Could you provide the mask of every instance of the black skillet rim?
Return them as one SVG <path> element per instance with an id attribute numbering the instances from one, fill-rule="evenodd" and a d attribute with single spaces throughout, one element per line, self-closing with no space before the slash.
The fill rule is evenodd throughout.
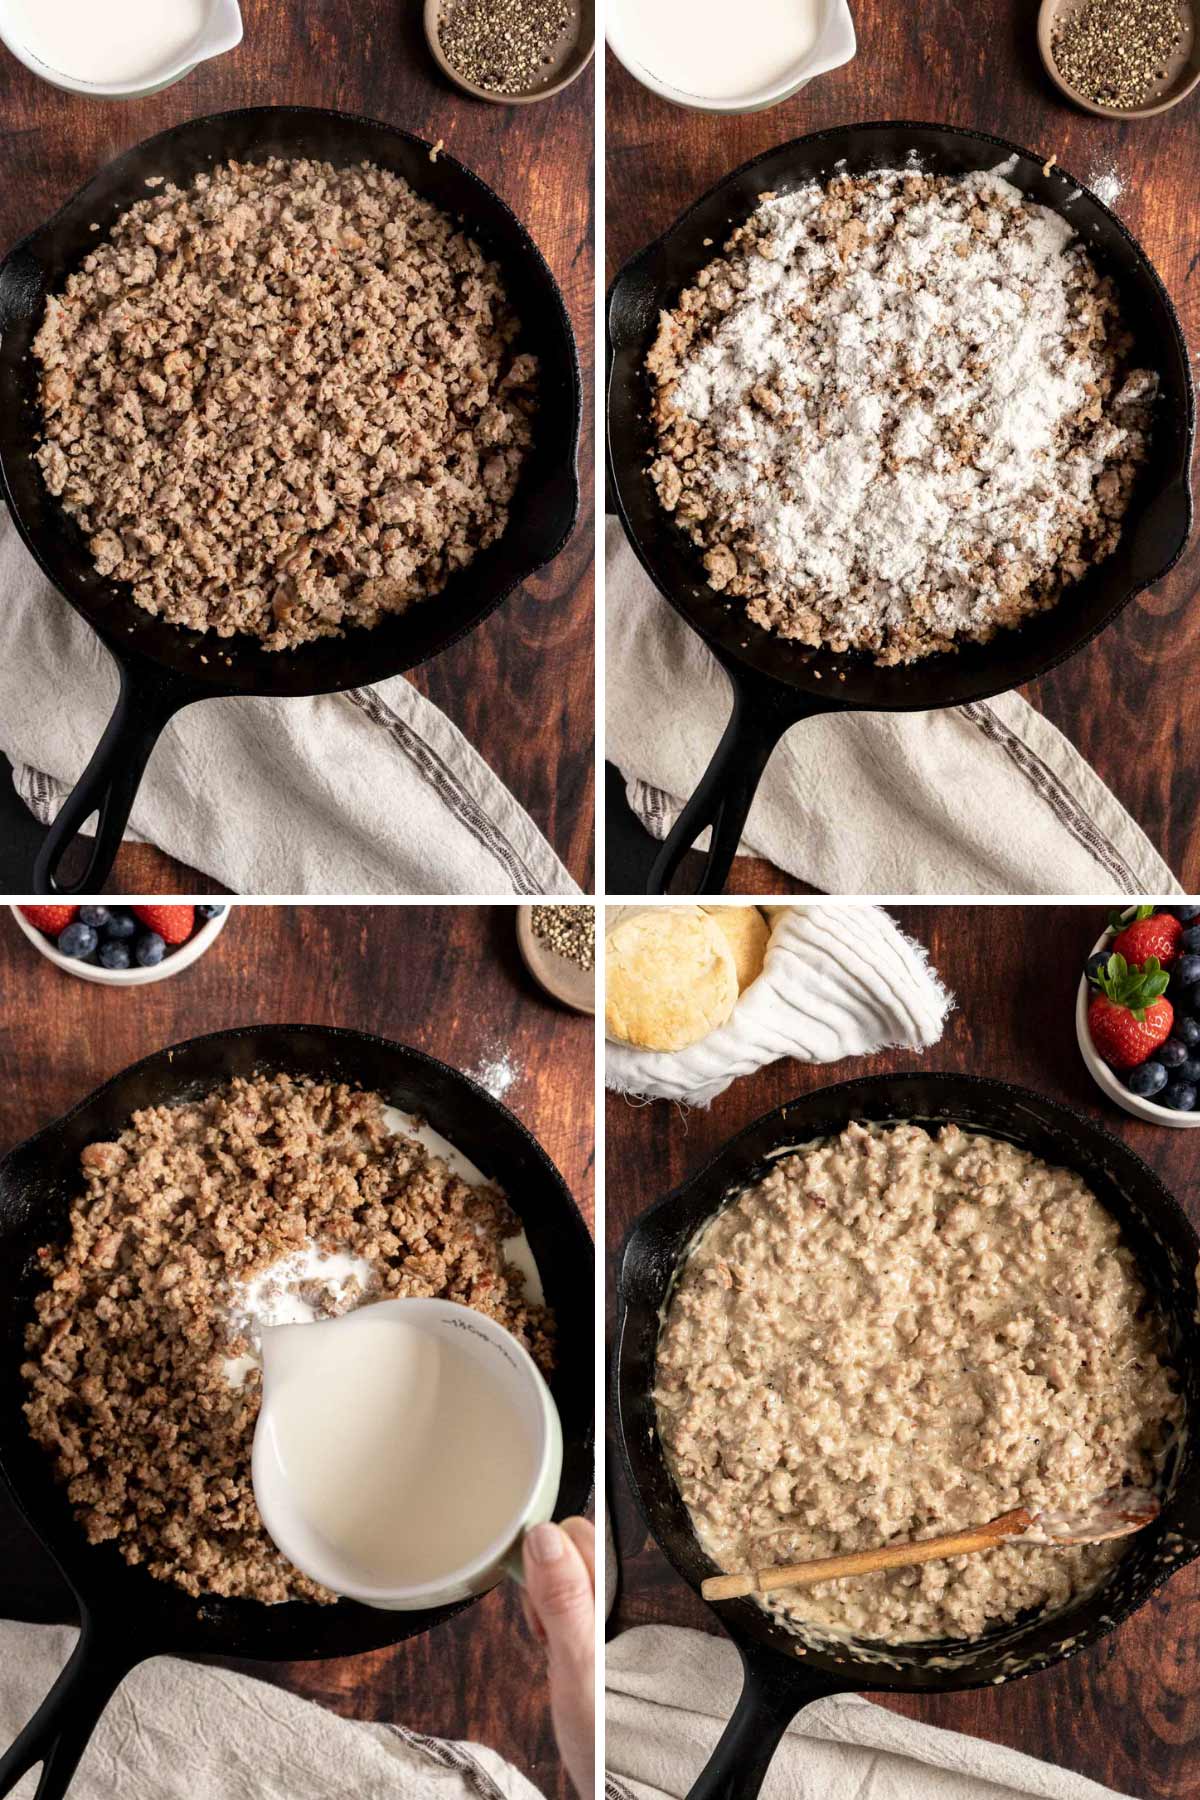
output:
<path id="1" fill-rule="evenodd" d="M 105 161 L 80 188 L 0 256 L 0 272 L 27 251 L 33 256 L 37 241 L 77 211 L 83 211 L 113 165 L 132 154 L 143 155 L 191 131 L 260 119 L 309 119 L 352 129 L 380 131 L 446 163 L 501 211 L 514 234 L 521 257 L 529 263 L 543 286 L 560 330 L 570 382 L 568 433 L 571 449 L 568 469 L 572 491 L 570 516 L 552 547 L 517 558 L 516 566 L 472 618 L 415 659 L 382 658 L 378 679 L 403 673 L 441 655 L 481 626 L 522 584 L 559 557 L 576 531 L 582 506 L 577 462 L 584 409 L 579 347 L 560 284 L 530 232 L 511 204 L 473 169 L 417 133 L 383 119 L 339 109 L 297 104 L 266 104 L 197 115 L 127 145 Z M 228 640 L 180 626 L 170 627 L 196 654 L 197 666 L 183 670 L 147 650 L 143 644 L 127 645 L 119 626 L 94 620 L 46 564 L 13 494 L 4 457 L 0 454 L 0 493 L 20 538 L 43 575 L 122 665 L 139 665 L 170 672 L 175 679 L 198 691 L 194 695 L 262 692 L 255 684 L 225 685 L 215 660 L 226 652 L 217 648 L 211 669 L 198 661 L 201 652 L 221 645 L 248 654 L 262 650 L 258 640 L 243 632 Z M 342 692 L 363 684 L 358 676 L 319 686 L 288 690 L 289 697 Z M 348 632 L 340 639 L 320 641 L 326 644 L 358 643 Z M 371 636 L 368 628 L 354 627 L 364 642 Z"/>
<path id="2" fill-rule="evenodd" d="M 616 1257 L 617 1318 L 606 1389 L 615 1420 L 622 1469 L 643 1526 L 676 1577 L 700 1598 L 698 1586 L 681 1570 L 655 1530 L 630 1454 L 623 1397 L 625 1340 L 630 1316 L 623 1278 L 628 1252 L 648 1220 L 712 1177 L 717 1166 L 772 1120 L 780 1129 L 780 1147 L 788 1140 L 786 1113 L 804 1099 L 838 1097 L 847 1089 L 881 1091 L 899 1081 L 918 1080 L 952 1083 L 1024 1103 L 1032 1100 L 1055 1116 L 1064 1129 L 1084 1128 L 1105 1151 L 1112 1149 L 1136 1163 L 1159 1200 L 1192 1241 L 1200 1266 L 1200 1233 L 1166 1184 L 1135 1151 L 1103 1126 L 1063 1102 L 1003 1078 L 919 1067 L 902 1071 L 861 1076 L 811 1089 L 758 1116 L 723 1143 L 702 1165 L 644 1209 L 624 1233 Z M 743 1654 L 780 1672 L 789 1671 L 799 1685 L 815 1679 L 828 1692 L 831 1683 L 845 1691 L 913 1692 L 968 1691 L 995 1686 L 995 1674 L 971 1676 L 969 1670 L 954 1668 L 937 1685 L 901 1684 L 871 1677 L 869 1663 L 847 1659 L 843 1665 L 851 1674 L 840 1685 L 829 1670 L 810 1667 L 776 1643 L 746 1633 L 742 1627 L 743 1610 L 751 1601 L 705 1602 Z M 1039 1672 L 1096 1647 L 1145 1606 L 1178 1571 L 1200 1557 L 1200 1545 L 1192 1545 L 1189 1555 L 1163 1560 L 1142 1596 L 1110 1607 L 1082 1634 L 1069 1632 L 1056 1652 L 1032 1652 L 1027 1666 L 1013 1671 L 1008 1680 Z M 713 1220 L 746 1181 L 740 1177 L 737 1190 L 727 1185 L 720 1200 L 706 1217 Z M 756 1160 L 760 1164 L 772 1154 L 769 1150 Z"/>
<path id="3" fill-rule="evenodd" d="M 156 1641 L 157 1616 L 148 1622 L 140 1600 L 128 1641 L 139 1657 L 159 1654 L 212 1655 L 264 1660 L 317 1660 L 384 1648 L 430 1631 L 476 1605 L 482 1594 L 440 1607 L 408 1612 L 373 1608 L 341 1598 L 335 1606 L 316 1606 L 299 1601 L 264 1608 L 251 1601 L 223 1601 L 208 1595 L 192 1600 L 173 1585 L 146 1577 L 153 1584 L 146 1593 L 151 1605 L 161 1599 L 164 1615 L 171 1607 L 192 1608 L 204 1627 L 209 1624 L 211 1607 L 238 1607 L 238 1615 L 211 1619 L 214 1632 L 232 1634 L 242 1629 L 243 1615 L 261 1624 L 266 1613 L 272 1630 L 261 1646 L 178 1643 L 176 1630 L 166 1622 Z M 551 1157 L 524 1122 L 470 1076 L 417 1047 L 355 1028 L 296 1022 L 275 1022 L 220 1029 L 168 1044 L 116 1072 L 70 1107 L 0 1155 L 0 1180 L 18 1158 L 32 1154 L 45 1136 L 68 1127 L 113 1089 L 182 1052 L 275 1034 L 304 1035 L 345 1049 L 365 1045 L 377 1054 L 402 1056 L 438 1080 L 467 1087 L 474 1101 L 502 1117 L 521 1149 L 538 1166 L 561 1205 L 561 1219 L 594 1264 L 595 1244 L 568 1184 Z M 65 1565 L 26 1505 L 20 1485 L 10 1478 L 0 1437 L 0 1482 L 12 1505 L 49 1556 L 79 1607 L 105 1625 L 108 1592 L 97 1599 L 84 1558 L 111 1547 L 72 1542 L 70 1565 Z M 362 1642 L 315 1646 L 303 1635 L 304 1627 L 325 1619 L 360 1628 Z M 594 1461 L 595 1415 L 573 1446 L 591 1467 Z M 102 1577 L 104 1587 L 145 1573 L 124 1563 L 109 1565 Z M 585 1495 L 572 1496 L 583 1510 L 594 1493 L 594 1473 Z M 255 1066 L 272 1059 L 270 1051 L 255 1057 Z M 148 1650 L 139 1646 L 143 1636 L 151 1641 Z"/>
<path id="4" fill-rule="evenodd" d="M 787 151 L 815 146 L 848 133 L 935 132 L 984 144 L 1034 164 L 1040 159 L 1027 148 L 981 129 L 927 121 L 899 119 L 866 121 L 822 128 L 775 144 L 726 173 L 689 204 L 661 233 L 626 260 L 607 288 L 605 300 L 606 364 L 606 465 L 617 513 L 626 539 L 655 588 L 727 668 L 732 653 L 697 616 L 687 597 L 663 584 L 627 510 L 620 469 L 615 458 L 611 421 L 615 358 L 611 321 L 617 292 L 639 264 L 656 256 L 676 233 L 685 229 L 694 215 L 759 166 Z M 1176 351 L 1186 378 L 1181 479 L 1186 499 L 1186 520 L 1181 539 L 1156 572 L 1136 583 L 1108 614 L 1070 644 L 1050 655 L 1021 680 L 1039 679 L 1081 652 L 1143 592 L 1166 577 L 1187 550 L 1194 522 L 1190 475 L 1196 436 L 1196 395 L 1191 358 L 1177 309 L 1151 257 L 1120 218 L 1088 186 L 1054 161 L 1052 172 L 1088 198 L 1108 220 L 1146 272 L 1173 332 Z M 977 682 L 968 684 L 970 691 L 944 704 L 964 704 L 1010 690 L 1011 681 L 989 689 Z M 738 656 L 731 671 L 740 679 L 786 683 L 783 676 L 768 677 Z M 929 709 L 928 698 L 888 702 L 888 709 L 900 712 Z M 873 710 L 868 702 L 852 705 L 841 699 L 832 701 L 831 710 Z M 696 590 L 704 586 L 697 564 Z M 761 631 L 746 620 L 748 631 Z M 932 659 L 914 666 L 928 668 Z"/>
<path id="5" fill-rule="evenodd" d="M 526 1124 L 469 1074 L 419 1048 L 382 1034 L 353 1028 L 300 1021 L 277 1021 L 222 1028 L 194 1035 L 160 1047 L 112 1074 L 69 1108 L 0 1154 L 0 1174 L 10 1159 L 30 1150 L 43 1136 L 70 1123 L 116 1085 L 132 1077 L 164 1058 L 207 1044 L 252 1037 L 262 1033 L 304 1033 L 342 1043 L 366 1043 L 381 1051 L 401 1053 L 439 1075 L 464 1084 L 476 1097 L 498 1111 L 521 1134 L 565 1196 L 591 1242 L 576 1203 L 559 1169 Z"/>

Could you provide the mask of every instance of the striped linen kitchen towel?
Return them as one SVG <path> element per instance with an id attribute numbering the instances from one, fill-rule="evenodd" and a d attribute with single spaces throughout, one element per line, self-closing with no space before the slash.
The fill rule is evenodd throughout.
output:
<path id="1" fill-rule="evenodd" d="M 205 701 L 178 714 L 161 737 L 135 803 L 130 832 L 240 893 L 565 895 L 579 890 L 537 826 L 459 730 L 403 676 L 348 693 L 283 700 L 256 698 Z M 117 691 L 116 667 L 88 628 L 45 580 L 5 516 L 0 522 L 0 746 L 13 765 L 17 792 L 40 820 L 49 822 L 90 757 L 106 725 Z"/>
<path id="2" fill-rule="evenodd" d="M 959 708 L 917 714 L 846 714 L 810 720 L 787 731 L 766 772 L 748 820 L 742 850 L 829 894 L 1172 894 L 1184 891 L 1148 838 L 1073 745 L 1015 691 Z M 622 770 L 631 807 L 654 837 L 665 838 L 723 732 L 730 709 L 729 681 L 707 648 L 661 598 L 634 556 L 616 519 L 607 525 L 607 756 Z"/>
<path id="3" fill-rule="evenodd" d="M 309 1701 L 241 1673 L 160 1657 L 139 1666 L 122 1682 L 102 1717 L 71 1786 L 72 1800 L 286 1800 L 331 1800 L 332 1795 L 360 1800 L 539 1800 L 539 1790 L 499 1754 L 480 1744 L 428 1737 L 395 1724 L 365 1723 L 342 1718 Z M 7 1745 L 30 1718 L 68 1658 L 77 1636 L 75 1629 L 4 1622 L 0 1622 L 0 1730 Z M 38 1783 L 36 1770 L 17 1784 L 13 1800 L 30 1800 Z"/>
<path id="4" fill-rule="evenodd" d="M 854 1693 L 821 1699 L 803 1708 L 784 1736 L 762 1787 L 762 1800 L 1131 1800 L 1081 1775 L 1003 1746 L 896 1714 Z M 742 1680 L 738 1654 L 733 1644 L 689 1629 L 645 1625 L 627 1631 L 608 1644 L 606 1675 L 607 1776 L 604 1800 L 683 1800 L 712 1752 L 734 1708 Z"/>

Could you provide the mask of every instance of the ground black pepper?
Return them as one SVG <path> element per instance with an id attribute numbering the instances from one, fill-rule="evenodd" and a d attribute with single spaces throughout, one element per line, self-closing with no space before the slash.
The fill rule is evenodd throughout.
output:
<path id="1" fill-rule="evenodd" d="M 595 961 L 595 909 L 590 906 L 559 906 L 543 905 L 532 907 L 532 927 L 535 937 L 550 950 L 574 963 L 586 972 L 593 969 Z"/>
<path id="2" fill-rule="evenodd" d="M 453 0 L 447 8 L 438 34 L 446 58 L 471 85 L 499 93 L 525 93 L 535 88 L 544 80 L 553 60 L 555 47 L 572 18 L 572 7 L 568 0 Z"/>
<path id="3" fill-rule="evenodd" d="M 1178 0 L 1087 0 L 1079 10 L 1060 15 L 1052 39 L 1052 53 L 1060 73 L 1079 93 L 1096 104 L 1132 109 L 1151 104 L 1159 97 L 1168 75 L 1168 64 L 1183 35 L 1185 20 Z"/>

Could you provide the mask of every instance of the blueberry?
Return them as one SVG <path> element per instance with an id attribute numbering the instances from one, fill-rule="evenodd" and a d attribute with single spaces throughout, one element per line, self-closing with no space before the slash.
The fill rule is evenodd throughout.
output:
<path id="1" fill-rule="evenodd" d="M 1200 920 L 1200 906 L 1176 906 L 1166 909 L 1185 926 L 1189 926 Z"/>
<path id="2" fill-rule="evenodd" d="M 110 909 L 107 923 L 105 927 L 105 935 L 112 940 L 122 941 L 132 938 L 139 929 L 139 923 L 131 911 L 125 908 Z"/>
<path id="3" fill-rule="evenodd" d="M 1159 1062 L 1152 1060 L 1144 1063 L 1129 1071 L 1126 1077 L 1126 1084 L 1130 1092 L 1140 1097 L 1149 1098 L 1167 1086 L 1168 1078 L 1167 1069 Z"/>
<path id="4" fill-rule="evenodd" d="M 1178 945 L 1183 953 L 1195 953 L 1200 952 L 1200 925 L 1193 925 L 1182 932 Z"/>
<path id="5" fill-rule="evenodd" d="M 1179 1003 L 1188 1014 L 1200 1016 L 1200 984 L 1194 984 L 1185 989 Z"/>
<path id="6" fill-rule="evenodd" d="M 1200 1043 L 1200 1021 L 1190 1016 L 1185 1016 L 1176 1018 L 1174 1034 L 1190 1048 Z"/>
<path id="7" fill-rule="evenodd" d="M 134 952 L 137 963 L 144 967 L 156 966 L 163 960 L 166 949 L 165 940 L 156 932 L 145 932 L 136 942 Z"/>
<path id="8" fill-rule="evenodd" d="M 102 906 L 84 906 L 79 909 L 78 918 L 80 922 L 91 927 L 99 929 L 106 927 L 109 919 L 109 908 Z"/>
<path id="9" fill-rule="evenodd" d="M 1085 976 L 1090 981 L 1095 980 L 1099 973 L 1106 967 L 1112 953 L 1108 950 L 1104 950 L 1095 953 L 1088 958 L 1085 967 Z"/>
<path id="10" fill-rule="evenodd" d="M 226 909 L 224 905 L 197 904 L 194 909 L 196 918 L 202 921 L 208 921 L 222 915 Z M 1198 965 L 1198 972 L 1197 979 L 1200 979 L 1200 965 Z"/>
<path id="11" fill-rule="evenodd" d="M 1173 1037 L 1166 1040 L 1157 1050 L 1156 1055 L 1157 1060 L 1167 1069 L 1175 1069 L 1184 1063 L 1188 1055 L 1187 1045 Z"/>
<path id="12" fill-rule="evenodd" d="M 1175 1071 L 1175 1079 L 1194 1084 L 1200 1084 L 1200 1057 L 1191 1054 Z"/>
<path id="13" fill-rule="evenodd" d="M 1200 955 L 1190 954 L 1181 957 L 1172 969 L 1172 976 L 1182 988 L 1190 987 L 1200 982 Z"/>
<path id="14" fill-rule="evenodd" d="M 67 925 L 57 938 L 57 946 L 61 953 L 69 957 L 82 959 L 88 957 L 95 949 L 98 941 L 96 930 L 90 925 L 77 921 Z"/>
<path id="15" fill-rule="evenodd" d="M 132 959 L 130 948 L 127 943 L 110 939 L 100 944 L 98 955 L 98 961 L 102 967 L 112 970 L 121 970 L 130 968 Z"/>
<path id="16" fill-rule="evenodd" d="M 1162 1103 L 1174 1110 L 1189 1112 L 1195 1109 L 1197 1102 L 1197 1087 L 1185 1081 L 1177 1080 L 1171 1082 L 1163 1092 Z"/>

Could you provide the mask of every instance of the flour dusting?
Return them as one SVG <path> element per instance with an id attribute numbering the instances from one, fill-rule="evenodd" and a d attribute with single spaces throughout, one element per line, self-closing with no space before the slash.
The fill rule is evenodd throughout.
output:
<path id="1" fill-rule="evenodd" d="M 1088 185 L 1095 196 L 1106 206 L 1113 206 L 1123 193 L 1123 183 L 1115 168 L 1111 167 L 1094 170 L 1088 177 Z"/>
<path id="2" fill-rule="evenodd" d="M 502 1099 L 520 1078 L 522 1072 L 507 1053 L 496 1053 L 481 1060 L 471 1072 L 471 1078 L 481 1085 L 493 1098 Z"/>

